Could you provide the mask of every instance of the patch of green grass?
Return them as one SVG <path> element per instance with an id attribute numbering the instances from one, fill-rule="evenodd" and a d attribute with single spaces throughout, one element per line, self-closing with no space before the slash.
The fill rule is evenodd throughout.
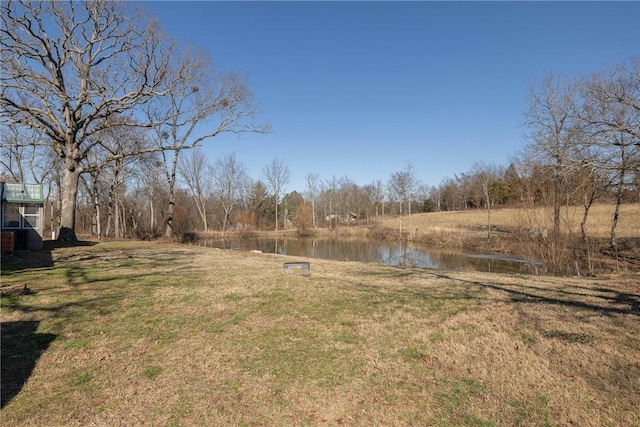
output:
<path id="1" fill-rule="evenodd" d="M 154 340 L 167 342 L 168 341 L 170 342 L 175 340 L 178 336 L 178 333 L 175 331 L 168 330 L 170 331 L 156 331 L 152 336 Z"/>
<path id="2" fill-rule="evenodd" d="M 147 308 L 153 306 L 157 302 L 155 298 L 151 297 L 138 297 L 136 298 L 132 298 L 129 302 L 127 306 L 129 308 Z"/>
<path id="3" fill-rule="evenodd" d="M 234 315 L 229 321 L 228 324 L 233 325 L 238 325 L 243 322 L 248 318 L 248 315 L 246 314 L 236 314 L 238 315 Z"/>
<path id="4" fill-rule="evenodd" d="M 533 425 L 545 427 L 554 427 L 559 424 L 553 419 L 549 396 L 545 394 L 538 394 L 531 400 L 517 400 L 508 403 L 516 410 L 515 426 L 524 426 Z"/>
<path id="5" fill-rule="evenodd" d="M 86 374 L 80 374 L 74 377 L 72 381 L 71 380 L 71 385 L 76 386 L 81 386 L 90 382 L 93 380 L 93 375 L 85 373 Z"/>
<path id="6" fill-rule="evenodd" d="M 215 323 L 209 328 L 209 332 L 213 333 L 214 334 L 221 334 L 226 332 L 226 323 Z"/>
<path id="7" fill-rule="evenodd" d="M 344 331 L 335 335 L 335 340 L 342 343 L 347 344 L 356 344 L 363 341 L 363 338 L 356 334 L 348 331 Z"/>
<path id="8" fill-rule="evenodd" d="M 156 379 L 163 371 L 162 367 L 157 366 L 154 365 L 150 366 L 146 366 L 142 372 L 142 376 L 147 379 L 152 380 Z"/>
<path id="9" fill-rule="evenodd" d="M 237 340 L 236 345 L 246 349 L 240 362 L 243 370 L 257 377 L 262 377 L 266 374 L 271 374 L 282 387 L 294 384 L 301 385 L 313 383 L 319 383 L 327 385 L 336 384 L 344 384 L 354 375 L 359 361 L 349 358 L 347 351 L 335 348 L 330 340 L 330 336 L 325 337 L 318 334 L 313 329 L 295 329 L 282 325 L 263 333 L 259 336 L 254 336 L 250 343 Z"/>
<path id="10" fill-rule="evenodd" d="M 88 345 L 88 340 L 85 338 L 71 338 L 73 339 L 68 339 L 64 344 L 64 348 L 69 349 L 83 349 L 87 347 Z"/>
<path id="11" fill-rule="evenodd" d="M 193 406 L 186 395 L 184 389 L 180 388 L 176 392 L 177 398 L 175 402 L 170 406 L 169 410 L 171 414 L 172 423 L 176 423 L 173 425 L 180 425 L 181 420 L 193 413 Z"/>
<path id="12" fill-rule="evenodd" d="M 404 349 L 401 353 L 401 355 L 405 358 L 411 360 L 423 360 L 427 357 L 427 353 L 415 347 L 410 347 L 406 349 Z"/>
<path id="13" fill-rule="evenodd" d="M 216 334 L 224 333 L 231 327 L 240 325 L 250 317 L 245 313 L 239 313 L 237 314 L 232 314 L 224 316 L 216 321 L 212 321 L 211 317 L 203 316 L 197 322 L 199 330 Z"/>
<path id="14" fill-rule="evenodd" d="M 172 318 L 164 318 L 160 315 L 151 317 L 141 318 L 137 315 L 138 322 L 128 322 L 126 330 L 126 334 L 132 337 L 139 338 L 144 338 L 152 340 L 167 341 L 174 341 L 178 336 L 182 326 L 185 320 Z"/>
<path id="15" fill-rule="evenodd" d="M 440 401 L 444 410 L 449 415 L 444 415 L 450 419 L 466 418 L 470 421 L 475 419 L 468 412 L 471 396 L 484 392 L 485 388 L 474 379 L 466 377 L 459 377 L 449 384 L 449 392 L 443 393 L 438 393 L 437 397 Z M 477 424 L 464 424 L 467 425 L 479 425 Z"/>
<path id="16" fill-rule="evenodd" d="M 183 295 L 178 298 L 177 297 L 177 302 L 183 304 L 196 304 L 199 302 L 200 296 L 193 294 L 185 294 L 187 295 Z"/>
<path id="17" fill-rule="evenodd" d="M 24 297 L 20 296 L 12 295 L 11 296 L 7 296 L 0 298 L 0 308 L 12 310 L 20 309 L 24 301 Z"/>
<path id="18" fill-rule="evenodd" d="M 428 339 L 430 342 L 435 343 L 440 342 L 444 340 L 445 336 L 443 333 L 431 333 L 430 335 L 429 333 Z"/>
<path id="19" fill-rule="evenodd" d="M 89 392 L 96 391 L 99 387 L 94 380 L 95 380 L 95 376 L 93 370 L 86 372 L 77 372 L 73 377 L 70 382 L 70 386 L 77 389 L 81 390 L 83 392 Z"/>
<path id="20" fill-rule="evenodd" d="M 234 301 L 240 301 L 244 298 L 242 295 L 235 293 L 228 293 L 230 294 L 225 294 L 224 297 L 225 300 Z"/>

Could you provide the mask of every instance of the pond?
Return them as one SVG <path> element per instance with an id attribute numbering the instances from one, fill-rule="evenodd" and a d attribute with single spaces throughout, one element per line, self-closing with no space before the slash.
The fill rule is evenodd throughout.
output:
<path id="1" fill-rule="evenodd" d="M 257 250 L 261 252 L 322 259 L 379 263 L 393 266 L 406 265 L 433 269 L 466 270 L 505 273 L 527 273 L 527 265 L 521 258 L 450 250 L 409 242 L 382 241 L 366 239 L 330 237 L 325 238 L 305 237 L 303 238 L 241 238 L 200 240 L 197 244 L 202 246 L 245 251 Z"/>

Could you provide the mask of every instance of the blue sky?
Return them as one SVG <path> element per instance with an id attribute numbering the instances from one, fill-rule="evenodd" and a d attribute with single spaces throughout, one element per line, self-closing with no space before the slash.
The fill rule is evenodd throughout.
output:
<path id="1" fill-rule="evenodd" d="M 261 178 L 263 168 L 276 156 L 287 164 L 292 175 L 286 191 L 305 191 L 305 176 L 312 172 L 324 179 L 347 177 L 360 186 L 378 179 L 386 182 L 391 174 L 404 168 L 409 161 L 414 164 L 417 176 L 426 185 L 437 185 L 446 177 L 469 170 L 475 161 L 506 165 L 525 143 L 521 125 L 528 85 L 549 71 L 575 76 L 601 70 L 640 54 L 640 2 L 191 2 L 165 1 L 144 3 L 174 38 L 204 48 L 224 70 L 248 76 L 249 84 L 261 106 L 264 119 L 272 124 L 274 132 L 268 135 L 249 134 L 220 136 L 205 143 L 205 151 L 211 160 L 224 153 L 232 153 L 247 166 L 252 179 Z"/>

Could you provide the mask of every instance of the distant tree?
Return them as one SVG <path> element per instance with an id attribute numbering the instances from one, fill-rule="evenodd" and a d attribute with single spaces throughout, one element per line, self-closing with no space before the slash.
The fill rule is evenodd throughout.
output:
<path id="1" fill-rule="evenodd" d="M 256 213 L 247 209 L 243 209 L 241 210 L 237 210 L 234 214 L 234 221 L 236 229 L 240 231 L 247 232 L 253 231 L 258 226 Z"/>
<path id="2" fill-rule="evenodd" d="M 337 199 L 339 184 L 339 180 L 334 174 L 331 179 L 324 180 L 322 196 L 324 207 L 324 216 L 330 228 L 337 226 L 337 219 L 338 215 L 334 214 L 337 210 Z"/>
<path id="3" fill-rule="evenodd" d="M 246 210 L 252 212 L 255 216 L 257 226 L 261 229 L 265 228 L 267 224 L 271 222 L 273 215 L 272 203 L 270 201 L 271 197 L 268 193 L 266 186 L 262 181 L 258 180 L 250 184 L 247 200 Z"/>
<path id="4" fill-rule="evenodd" d="M 187 186 L 193 197 L 197 209 L 203 224 L 204 232 L 209 231 L 208 212 L 207 208 L 211 191 L 211 181 L 207 179 L 208 172 L 211 168 L 206 157 L 200 148 L 195 148 L 188 153 L 186 157 L 181 157 L 178 162 L 177 172 Z"/>
<path id="5" fill-rule="evenodd" d="M 342 176 L 338 182 L 337 197 L 339 200 L 340 211 L 337 212 L 340 217 L 347 219 L 361 210 L 360 191 L 359 187 L 347 176 Z"/>
<path id="6" fill-rule="evenodd" d="M 306 203 L 301 203 L 297 208 L 294 216 L 293 217 L 293 224 L 297 229 L 299 234 L 306 234 L 312 225 L 312 212 L 310 206 Z"/>
<path id="7" fill-rule="evenodd" d="M 477 188 L 479 191 L 484 205 L 487 212 L 487 239 L 490 244 L 491 242 L 491 209 L 497 195 L 495 194 L 497 187 L 496 185 L 502 172 L 496 165 L 490 164 L 480 161 L 472 165 L 472 172 Z"/>
<path id="8" fill-rule="evenodd" d="M 371 184 L 372 188 L 372 199 L 375 206 L 375 214 L 377 218 L 379 214 L 380 215 L 384 215 L 385 188 L 382 180 L 378 179 Z"/>
<path id="9" fill-rule="evenodd" d="M 503 180 L 498 177 L 490 184 L 489 192 L 490 200 L 492 201 L 492 205 L 503 205 L 507 199 L 507 190 Z"/>
<path id="10" fill-rule="evenodd" d="M 356 205 L 358 209 L 357 213 L 359 218 L 363 218 L 367 224 L 375 213 L 375 193 L 374 189 L 370 183 L 366 185 L 360 186 L 357 189 Z"/>
<path id="11" fill-rule="evenodd" d="M 283 213 L 283 221 L 285 221 L 285 224 L 292 218 L 296 217 L 297 210 L 300 206 L 306 203 L 302 195 L 294 190 L 283 197 L 282 204 L 284 210 Z"/>
<path id="12" fill-rule="evenodd" d="M 505 200 L 511 202 L 522 203 L 524 198 L 522 181 L 515 165 L 512 161 L 507 168 L 504 173 L 503 180 L 505 192 Z"/>
<path id="13" fill-rule="evenodd" d="M 227 154 L 219 157 L 209 169 L 209 173 L 213 194 L 223 208 L 222 229 L 224 231 L 228 230 L 228 225 L 232 217 L 233 210 L 238 207 L 243 196 L 248 190 L 250 180 L 247 169 L 243 162 L 237 160 L 235 154 Z"/>
<path id="14" fill-rule="evenodd" d="M 560 233 L 560 207 L 566 200 L 566 176 L 575 166 L 576 151 L 581 137 L 578 125 L 576 121 L 578 97 L 576 86 L 565 78 L 549 73 L 545 78 L 529 88 L 528 108 L 525 113 L 525 123 L 529 142 L 528 149 L 529 156 L 549 166 L 549 170 L 552 183 L 553 235 L 557 237 Z"/>
<path id="15" fill-rule="evenodd" d="M 96 231 L 98 235 L 124 237 L 124 217 L 122 212 L 128 179 L 145 159 L 145 157 L 153 154 L 146 151 L 150 145 L 147 132 L 140 127 L 120 126 L 116 124 L 111 127 L 103 129 L 91 138 L 99 141 L 98 145 L 87 157 L 87 161 L 84 167 L 85 172 L 91 175 L 91 181 L 97 184 L 97 180 L 102 180 L 103 192 L 107 193 L 106 203 L 107 213 L 106 217 L 107 221 L 104 234 L 102 234 L 100 220 L 96 217 L 100 216 L 100 209 L 94 206 Z M 121 153 L 130 153 L 133 152 L 143 152 L 147 153 L 134 156 L 120 156 Z M 118 115 L 113 115 L 108 120 L 117 123 L 121 121 Z M 93 195 L 94 204 L 100 200 L 98 193 Z M 99 185 L 94 185 L 92 191 L 98 191 Z"/>
<path id="16" fill-rule="evenodd" d="M 275 231 L 278 231 L 278 208 L 280 197 L 289 181 L 290 177 L 289 167 L 280 159 L 274 158 L 269 164 L 264 167 L 263 174 L 265 180 L 273 195 L 275 211 Z"/>
<path id="17" fill-rule="evenodd" d="M 412 194 L 416 187 L 417 181 L 414 165 L 410 162 L 408 162 L 404 170 L 393 173 L 389 179 L 387 185 L 389 192 L 399 203 L 399 210 L 400 216 L 402 216 L 404 203 L 408 203 L 409 208 L 408 212 L 409 216 L 409 221 L 411 221 L 411 200 Z M 400 218 L 400 231 L 402 234 L 402 218 Z"/>
<path id="18" fill-rule="evenodd" d="M 144 220 L 146 226 L 140 228 L 139 232 L 142 238 L 153 238 L 158 237 L 162 223 L 161 207 L 166 205 L 166 190 L 162 177 L 163 173 L 160 161 L 155 154 L 154 157 L 149 159 L 141 164 L 137 170 L 137 191 L 139 204 L 145 207 L 146 214 Z"/>
<path id="19" fill-rule="evenodd" d="M 425 198 L 423 204 L 423 212 L 434 212 L 435 210 L 435 206 L 432 200 L 428 198 Z"/>
<path id="20" fill-rule="evenodd" d="M 316 208 L 315 203 L 320 191 L 321 183 L 319 176 L 316 174 L 307 174 L 306 179 L 307 196 L 311 201 L 312 225 L 315 229 L 316 225 Z"/>

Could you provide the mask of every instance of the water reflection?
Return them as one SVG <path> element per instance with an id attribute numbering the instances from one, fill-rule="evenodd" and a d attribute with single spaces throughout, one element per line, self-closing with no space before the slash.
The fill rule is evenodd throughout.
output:
<path id="1" fill-rule="evenodd" d="M 526 272 L 526 265 L 519 258 L 450 251 L 418 244 L 403 242 L 397 242 L 377 241 L 365 239 L 341 238 L 297 238 L 293 239 L 239 238 L 223 239 L 203 240 L 199 242 L 202 246 L 246 251 L 257 250 L 268 253 L 325 259 L 379 263 L 393 266 L 404 265 L 436 269 L 463 270 L 469 270 L 493 272 Z"/>

